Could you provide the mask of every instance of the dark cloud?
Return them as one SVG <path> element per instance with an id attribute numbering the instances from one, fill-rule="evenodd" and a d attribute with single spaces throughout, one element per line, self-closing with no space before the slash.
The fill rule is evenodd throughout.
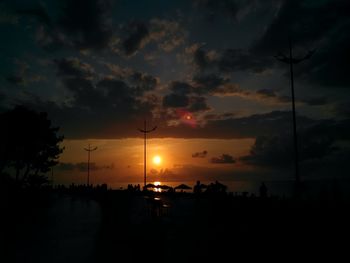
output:
<path id="1" fill-rule="evenodd" d="M 12 74 L 8 76 L 7 75 L 6 79 L 9 83 L 17 85 L 21 85 L 25 83 L 25 81 L 23 77 L 19 75 L 12 75 Z"/>
<path id="2" fill-rule="evenodd" d="M 188 108 L 189 111 L 192 112 L 196 112 L 207 111 L 211 109 L 207 103 L 207 99 L 204 97 L 196 96 L 192 96 L 194 97 L 190 97 L 190 105 Z"/>
<path id="3" fill-rule="evenodd" d="M 316 159 L 310 160 L 304 163 L 303 164 L 301 172 L 302 172 L 301 176 L 309 177 L 310 174 L 318 177 L 319 178 L 330 178 L 330 174 L 334 180 L 334 178 L 341 179 L 348 179 L 348 175 L 350 171 L 349 163 L 350 153 L 350 147 L 345 147 L 340 149 L 339 149 L 321 159 Z M 334 170 L 336 166 L 336 171 Z"/>
<path id="4" fill-rule="evenodd" d="M 203 70 L 211 66 L 212 66 L 213 62 L 205 50 L 199 47 L 198 49 L 197 47 L 193 53 L 193 61 L 197 67 L 201 70 Z"/>
<path id="5" fill-rule="evenodd" d="M 220 56 L 217 62 L 219 69 L 224 72 L 229 72 L 244 71 L 248 70 L 256 73 L 260 73 L 267 69 L 271 67 L 275 62 L 272 57 L 266 56 L 261 56 L 257 54 L 252 53 L 251 51 L 239 49 L 226 49 Z"/>
<path id="6" fill-rule="evenodd" d="M 62 8 L 62 14 L 58 21 L 59 27 L 63 29 L 64 33 L 70 37 L 76 47 L 81 48 L 88 48 L 99 49 L 107 47 L 113 33 L 111 19 L 112 1 L 108 0 L 66 0 L 61 2 Z"/>
<path id="7" fill-rule="evenodd" d="M 240 158 L 240 160 L 247 164 L 259 166 L 280 167 L 291 167 L 293 164 L 293 154 L 294 150 L 291 138 L 291 134 L 288 134 L 288 136 L 274 135 L 276 136 L 260 136 L 256 138 L 255 142 L 250 151 L 250 154 L 246 156 Z"/>
<path id="8" fill-rule="evenodd" d="M 54 62 L 57 67 L 57 72 L 59 76 L 66 77 L 89 78 L 90 78 L 95 75 L 94 74 L 95 72 L 93 68 L 90 64 L 82 62 L 82 61 L 77 58 L 64 58 L 60 59 L 55 59 Z"/>
<path id="9" fill-rule="evenodd" d="M 206 51 L 201 45 L 192 50 L 193 62 L 201 72 L 210 68 L 225 73 L 244 71 L 259 73 L 278 67 L 284 67 L 287 73 L 289 69 L 287 65 L 283 65 L 272 57 L 280 52 L 288 55 L 288 37 L 292 39 L 294 58 L 302 58 L 311 50 L 316 49 L 314 55 L 309 59 L 295 66 L 295 77 L 305 82 L 319 84 L 325 86 L 335 86 L 346 87 L 350 84 L 347 74 L 347 63 L 350 58 L 350 53 L 348 47 L 350 43 L 349 29 L 350 15 L 350 3 L 346 0 L 322 1 L 303 1 L 286 0 L 282 1 L 219 1 L 215 4 L 210 1 L 198 1 L 199 6 L 212 6 L 213 13 L 217 13 L 217 8 L 221 6 L 225 7 L 227 2 L 234 3 L 237 7 L 235 14 L 241 11 L 248 14 L 257 10 L 266 9 L 275 10 L 271 21 L 262 35 L 245 49 L 239 48 L 231 48 L 219 51 L 215 56 L 210 56 L 210 51 Z M 308 105 L 317 105 L 312 102 Z"/>
<path id="10" fill-rule="evenodd" d="M 159 83 L 158 79 L 155 77 L 141 72 L 137 72 L 135 71 L 130 75 L 129 80 L 132 84 L 134 84 L 137 88 L 138 89 L 142 91 L 147 91 L 154 90 Z"/>
<path id="11" fill-rule="evenodd" d="M 239 8 L 238 4 L 236 0 L 223 0 L 219 1 L 213 0 L 193 0 L 195 7 L 199 8 L 205 12 L 205 14 L 209 20 L 212 20 L 223 15 L 223 14 L 226 15 L 231 18 L 236 19 L 237 11 L 238 13 Z"/>
<path id="12" fill-rule="evenodd" d="M 164 107 L 179 108 L 187 107 L 189 105 L 189 101 L 190 101 L 188 96 L 174 93 L 166 95 L 163 98 L 163 105 Z"/>
<path id="13" fill-rule="evenodd" d="M 208 152 L 208 151 L 205 150 L 201 152 L 196 152 L 192 154 L 192 157 L 195 158 L 205 158 L 207 156 Z"/>
<path id="14" fill-rule="evenodd" d="M 19 9 L 17 13 L 21 15 L 36 17 L 40 24 L 37 28 L 36 39 L 41 46 L 47 50 L 54 51 L 65 47 L 76 48 L 80 50 L 89 49 L 98 50 L 105 49 L 109 49 L 120 54 L 131 56 L 141 49 L 147 44 L 152 42 L 162 51 L 169 52 L 184 43 L 187 33 L 181 26 L 179 21 L 154 18 L 144 22 L 135 20 L 123 23 L 118 26 L 113 23 L 112 10 L 113 12 L 113 0 L 90 0 L 86 1 L 80 0 L 65 1 L 60 2 L 60 11 L 58 17 L 54 19 L 42 5 Z"/>
<path id="15" fill-rule="evenodd" d="M 336 116 L 346 118 L 350 118 L 350 102 L 339 102 L 333 106 L 333 112 L 334 112 Z"/>
<path id="16" fill-rule="evenodd" d="M 88 163 L 84 162 L 76 163 L 74 163 L 60 162 L 56 168 L 56 169 L 60 171 L 73 171 L 86 172 L 88 167 Z M 108 165 L 98 165 L 95 163 L 90 163 L 89 166 L 90 170 L 95 171 L 99 170 L 114 169 L 114 164 Z"/>
<path id="17" fill-rule="evenodd" d="M 149 37 L 150 41 L 154 41 L 157 45 L 159 49 L 164 51 L 169 52 L 173 50 L 184 43 L 187 36 L 186 30 L 182 28 L 181 24 L 176 20 L 168 20 L 156 18 L 152 18 L 149 23 L 149 30 L 150 32 Z"/>
<path id="18" fill-rule="evenodd" d="M 347 118 L 349 114 L 345 101 L 342 105 L 336 101 L 346 99 L 346 92 L 334 89 L 324 96 L 318 85 L 349 86 L 348 69 L 350 39 L 349 34 L 349 2 L 344 0 L 324 1 L 259 0 L 249 1 L 233 0 L 215 1 L 209 0 L 197 1 L 197 11 L 186 9 L 180 3 L 178 15 L 174 9 L 159 13 L 157 7 L 137 12 L 133 4 L 120 5 L 121 9 L 112 8 L 112 1 L 96 0 L 65 0 L 56 3 L 36 4 L 30 1 L 16 9 L 19 20 L 5 29 L 5 33 L 14 29 L 9 45 L 4 42 L 3 91 L 7 97 L 6 103 L 23 100 L 32 92 L 41 96 L 26 103 L 49 112 L 52 120 L 61 126 L 67 138 L 121 138 L 142 136 L 136 130 L 146 118 L 158 125 L 157 131 L 150 136 L 157 137 L 206 138 L 246 138 L 267 137 L 262 144 L 270 146 L 269 140 L 282 144 L 278 137 L 292 130 L 292 112 L 279 111 L 267 112 L 273 109 L 286 109 L 291 101 L 287 78 L 281 84 L 280 73 L 289 78 L 288 65 L 279 63 L 273 56 L 279 52 L 287 53 L 289 34 L 292 38 L 294 57 L 303 57 L 307 50 L 317 48 L 312 58 L 294 66 L 295 80 L 301 92 L 296 95 L 298 111 L 315 116 L 327 116 L 333 114 L 344 122 L 319 128 L 330 134 L 346 137 Z M 35 38 L 43 47 L 63 49 L 55 57 L 40 50 L 32 42 L 35 31 Z M 298 129 L 304 129 L 319 121 L 299 115 L 298 120 Z M 32 61 L 22 70 L 11 69 L 11 64 L 15 55 L 21 61 Z M 210 24 L 202 20 L 209 12 L 219 19 Z M 51 79 L 45 83 L 29 83 L 42 78 L 34 72 L 39 72 Z M 148 55 L 156 57 L 152 65 L 146 64 L 144 58 Z M 332 102 L 335 107 L 305 107 L 326 105 Z M 43 66 L 38 60 L 52 61 Z M 227 20 L 227 16 L 234 19 L 236 23 Z M 254 112 L 251 116 L 237 117 Z M 262 14 L 267 8 L 273 11 Z M 230 111 L 238 108 L 238 113 Z M 240 98 L 228 98 L 233 95 Z M 19 5 L 16 0 L 13 6 Z M 16 88 L 12 85 L 23 85 Z"/>
<path id="19" fill-rule="evenodd" d="M 219 1 L 211 0 L 193 0 L 194 7 L 199 11 L 201 11 L 206 19 L 214 23 L 217 20 L 224 18 L 229 18 L 229 21 L 240 22 L 244 17 L 248 15 L 252 15 L 257 16 L 263 14 L 263 15 L 270 14 L 274 15 L 276 11 L 284 0 L 255 0 L 251 1 L 237 0 L 223 0 Z"/>
<path id="20" fill-rule="evenodd" d="M 162 51 L 169 52 L 173 50 L 184 43 L 187 35 L 186 29 L 185 31 L 177 20 L 170 20 L 154 18 L 146 22 L 137 21 L 133 21 L 123 26 L 119 37 L 122 39 L 121 44 L 121 49 L 127 56 L 131 56 L 135 54 L 144 47 L 148 44 L 153 43 L 153 48 L 157 47 L 158 50 Z"/>
<path id="21" fill-rule="evenodd" d="M 175 94 L 183 96 L 188 96 L 193 95 L 197 96 L 197 101 L 201 101 L 205 100 L 201 96 L 215 95 L 216 96 L 235 95 L 240 94 L 245 96 L 251 94 L 245 91 L 240 88 L 238 84 L 231 83 L 229 78 L 222 77 L 221 75 L 212 73 L 199 73 L 193 76 L 191 84 L 185 82 L 173 81 L 169 86 L 169 90 L 173 92 L 170 94 Z"/>
<path id="22" fill-rule="evenodd" d="M 156 89 L 159 84 L 159 78 L 153 76 L 149 74 L 131 69 L 129 68 L 125 68 L 115 64 L 110 63 L 106 63 L 105 65 L 111 72 L 112 76 L 109 76 L 111 80 L 112 78 L 127 82 L 130 86 L 134 86 L 135 88 L 136 89 L 142 92 L 149 91 Z"/>
<path id="23" fill-rule="evenodd" d="M 128 36 L 123 40 L 122 45 L 125 54 L 129 56 L 132 55 L 141 48 L 144 43 L 143 43 L 147 38 L 149 36 L 149 32 L 148 27 L 146 24 L 139 22 L 131 22 L 127 27 Z"/>
<path id="24" fill-rule="evenodd" d="M 275 90 L 269 89 L 261 89 L 256 91 L 256 96 L 257 94 L 258 98 L 269 99 L 278 103 L 291 103 L 292 98 L 290 97 L 292 96 L 281 95 L 277 94 Z M 308 96 L 308 97 L 296 99 L 296 102 L 302 103 L 307 105 L 310 106 L 321 106 L 325 105 L 329 103 L 329 100 L 325 97 L 321 96 L 313 97 Z M 254 94 L 248 92 L 244 93 L 249 97 L 250 97 Z"/>
<path id="25" fill-rule="evenodd" d="M 292 131 L 292 113 L 288 111 L 272 111 L 272 112 L 261 114 L 256 114 L 245 117 L 235 117 L 220 119 L 208 120 L 202 127 L 193 128 L 185 124 L 181 124 L 177 126 L 163 126 L 159 127 L 158 135 L 162 137 L 172 137 L 174 136 L 180 138 L 220 138 L 224 139 L 235 138 L 253 138 L 264 135 L 272 135 L 286 132 L 287 131 Z M 308 126 L 314 123 L 315 121 L 304 116 L 297 116 L 298 127 L 300 128 Z"/>
<path id="26" fill-rule="evenodd" d="M 6 95 L 0 91 L 0 103 L 4 101 L 6 100 Z M 2 104 L 0 104 L 0 105 L 1 105 Z"/>
<path id="27" fill-rule="evenodd" d="M 300 163 L 311 162 L 325 158 L 338 152 L 340 145 L 336 142 L 347 140 L 349 140 L 349 136 L 344 135 L 350 130 L 349 122 L 322 121 L 298 130 L 298 145 L 299 159 Z M 293 137 L 291 133 L 286 132 L 280 134 L 260 136 L 256 138 L 256 140 L 250 151 L 250 154 L 241 158 L 242 161 L 248 164 L 260 166 L 275 167 L 286 168 L 292 166 L 294 161 L 294 150 Z M 343 134 L 337 132 L 338 128 L 343 130 Z"/>
<path id="28" fill-rule="evenodd" d="M 59 104 L 51 101 L 44 101 L 38 98 L 22 101 L 26 106 L 48 112 L 57 125 L 61 126 L 66 138 L 112 138 L 135 137 L 141 136 L 136 131 L 135 127 L 140 126 L 145 118 L 152 119 L 158 126 L 157 132 L 151 135 L 155 137 L 198 138 L 253 138 L 264 135 L 270 135 L 292 130 L 292 113 L 287 111 L 276 111 L 243 117 L 235 117 L 235 113 L 218 114 L 199 118 L 194 114 L 190 122 L 201 125 L 189 125 L 185 122 L 179 122 L 183 115 L 176 112 L 177 108 L 186 113 L 209 110 L 204 99 L 200 96 L 188 95 L 177 95 L 192 89 L 192 86 L 185 83 L 172 83 L 170 88 L 180 99 L 184 99 L 185 103 L 181 101 L 177 103 L 166 101 L 167 95 L 162 99 L 154 94 L 145 95 L 147 90 L 141 90 L 136 86 L 130 85 L 127 81 L 111 78 L 103 78 L 94 83 L 91 79 L 82 78 L 66 77 L 61 80 L 70 94 L 68 102 Z M 301 128 L 316 122 L 304 116 L 297 116 L 298 127 Z M 175 107 L 174 112 L 169 112 L 162 109 L 162 103 L 168 106 Z M 173 119 L 178 121 L 170 123 Z M 183 107 L 174 106 L 187 105 Z"/>
<path id="29" fill-rule="evenodd" d="M 163 96 L 163 107 L 174 111 L 170 112 L 168 110 L 168 118 L 173 119 L 173 118 L 177 119 L 185 117 L 186 113 L 191 113 L 207 111 L 211 109 L 207 102 L 207 98 L 203 96 L 199 95 L 199 93 L 196 88 L 186 82 L 182 82 L 174 81 L 169 84 L 169 90 L 172 92 Z M 179 109 L 181 110 L 182 114 L 173 112 Z"/>
<path id="30" fill-rule="evenodd" d="M 227 73 L 241 71 L 248 71 L 256 73 L 260 73 L 274 66 L 277 61 L 271 56 L 262 55 L 249 49 L 227 49 L 219 51 L 210 51 L 206 50 L 202 47 L 197 45 L 193 47 L 187 52 L 192 55 L 194 64 L 200 72 L 204 73 L 209 70 L 215 71 L 221 73 Z"/>
<path id="31" fill-rule="evenodd" d="M 163 99 L 163 106 L 167 108 L 186 108 L 188 111 L 193 112 L 205 111 L 210 109 L 207 103 L 207 99 L 204 97 L 196 95 L 199 93 L 196 88 L 195 88 L 186 82 L 172 81 L 169 86 L 171 93 L 164 96 Z"/>
<path id="32" fill-rule="evenodd" d="M 146 92 L 154 90 L 158 84 L 157 78 L 144 73 L 131 70 L 117 78 L 109 77 L 100 77 L 98 81 L 94 81 L 95 72 L 91 65 L 80 61 L 79 59 L 73 58 L 71 59 L 62 59 L 54 61 L 57 67 L 59 76 L 62 77 L 62 81 L 67 89 L 71 92 L 71 99 L 76 107 L 93 110 L 95 114 L 106 111 L 119 111 L 122 115 L 127 117 L 132 114 L 141 110 L 143 102 L 141 101 L 143 96 Z"/>
<path id="33" fill-rule="evenodd" d="M 291 103 L 291 99 L 292 100 L 290 96 L 282 95 L 277 94 L 276 91 L 275 91 L 271 89 L 260 89 L 255 92 L 255 94 L 250 92 L 249 92 L 245 94 L 249 97 L 254 97 L 254 95 L 256 95 L 256 98 L 259 99 L 269 100 L 278 103 Z M 310 100 L 312 100 L 311 97 Z M 302 102 L 305 103 L 307 102 Z"/>
<path id="34" fill-rule="evenodd" d="M 325 97 L 307 97 L 309 98 L 300 99 L 300 101 L 310 106 L 320 106 L 325 105 L 329 103 L 329 100 Z"/>
<path id="35" fill-rule="evenodd" d="M 274 90 L 270 89 L 260 89 L 255 92 L 255 95 L 257 95 L 257 99 L 265 99 L 279 103 L 290 103 L 291 101 L 291 96 L 279 95 Z M 247 96 L 250 97 L 254 96 L 254 93 L 246 93 Z"/>
<path id="36" fill-rule="evenodd" d="M 36 41 L 39 46 L 45 50 L 49 52 L 55 52 L 64 48 L 67 47 L 71 48 L 74 47 L 74 43 L 67 38 L 63 31 L 62 31 L 56 27 L 48 27 L 42 25 L 37 28 L 35 36 Z"/>
<path id="37" fill-rule="evenodd" d="M 123 137 L 127 137 L 131 129 L 135 131 L 143 119 L 151 119 L 156 108 L 160 108 L 161 102 L 160 96 L 154 93 L 159 83 L 158 78 L 146 73 L 112 65 L 108 65 L 114 70 L 112 75 L 97 74 L 92 66 L 77 58 L 63 58 L 54 60 L 52 64 L 56 67 L 58 81 L 60 81 L 66 95 L 58 101 L 48 101 L 38 96 L 28 94 L 15 101 L 19 104 L 24 104 L 31 108 L 43 111 L 47 111 L 56 125 L 61 126 L 62 130 L 66 137 L 83 138 L 91 136 L 96 136 L 101 138 L 105 136 L 105 132 L 109 133 L 108 137 L 115 137 L 111 134 L 119 134 Z M 139 134 L 131 133 L 135 137 Z"/>
<path id="38" fill-rule="evenodd" d="M 206 49 L 206 44 L 204 43 L 194 43 L 184 48 L 184 52 L 178 55 L 178 59 L 180 60 L 184 63 L 193 67 L 195 73 L 209 73 L 212 71 L 216 72 L 215 71 L 216 66 L 217 68 L 217 63 L 218 57 L 220 52 L 214 49 Z"/>
<path id="39" fill-rule="evenodd" d="M 136 132 L 136 127 L 141 123 L 143 119 L 151 119 L 153 111 L 157 105 L 158 101 L 151 94 L 145 95 L 149 88 L 143 90 L 138 86 L 130 86 L 128 82 L 117 79 L 105 78 L 100 79 L 96 83 L 90 79 L 74 77 L 63 77 L 62 82 L 69 93 L 69 100 L 65 103 L 60 104 L 50 101 L 44 101 L 38 97 L 28 98 L 28 100 L 21 100 L 21 104 L 27 105 L 28 107 L 48 112 L 50 117 L 57 125 L 62 127 L 62 131 L 67 138 L 81 138 L 92 137 L 101 138 L 106 137 L 110 138 L 117 137 L 135 137 L 139 135 Z"/>
<path id="40" fill-rule="evenodd" d="M 276 94 L 274 90 L 268 89 L 261 89 L 256 92 L 256 93 L 262 96 L 269 97 L 276 97 Z"/>
<path id="41" fill-rule="evenodd" d="M 91 81 L 84 78 L 69 78 L 64 80 L 64 84 L 66 88 L 70 91 L 72 95 L 71 97 L 75 106 L 92 110 L 101 110 L 110 105 L 105 103 L 109 100 L 103 92 L 95 87 Z M 102 80 L 99 85 L 104 82 Z"/>
<path id="42" fill-rule="evenodd" d="M 335 144 L 339 136 L 335 136 L 334 131 L 330 133 L 325 131 L 330 129 L 329 125 L 333 125 L 327 122 L 323 122 L 312 126 L 306 129 L 299 131 L 299 136 L 300 160 L 302 161 L 316 159 L 321 159 L 337 150 L 337 146 Z"/>
<path id="43" fill-rule="evenodd" d="M 189 94 L 193 92 L 193 87 L 189 84 L 186 82 L 177 81 L 173 81 L 172 83 L 171 81 L 169 88 L 172 93 L 181 95 L 185 95 Z"/>
<path id="44" fill-rule="evenodd" d="M 137 104 L 142 101 L 139 101 L 145 92 L 150 90 L 150 87 L 146 85 L 144 86 L 131 86 L 126 82 L 118 79 L 114 79 L 104 78 L 97 83 L 96 86 L 101 92 L 103 95 L 105 100 L 111 105 L 121 110 L 123 108 L 126 110 L 137 110 Z"/>
<path id="45" fill-rule="evenodd" d="M 45 79 L 45 77 L 38 74 L 32 70 L 31 69 L 28 63 L 15 59 L 14 62 L 16 70 L 6 76 L 5 75 L 5 80 L 9 83 L 15 85 L 21 85 L 25 86 L 26 85 L 34 82 L 38 82 Z"/>
<path id="46" fill-rule="evenodd" d="M 336 120 L 331 119 L 327 120 L 320 120 L 313 123 L 315 124 L 309 127 L 311 128 L 307 129 L 303 129 L 303 131 L 302 135 L 307 138 L 309 138 L 313 137 L 318 138 L 323 136 L 327 136 L 327 138 L 331 138 L 335 141 L 346 141 L 350 140 L 350 119 L 348 118 L 344 118 L 346 119 Z"/>
<path id="47" fill-rule="evenodd" d="M 35 6 L 34 6 L 27 8 L 18 8 L 16 11 L 18 15 L 27 16 L 32 16 L 38 19 L 39 22 L 47 25 L 50 26 L 52 25 L 52 20 L 47 11 L 45 7 L 40 3 L 39 3 Z"/>
<path id="48" fill-rule="evenodd" d="M 218 120 L 231 118 L 235 117 L 236 114 L 231 112 L 225 112 L 227 113 L 217 114 L 206 114 L 204 117 L 205 120 Z"/>
<path id="49" fill-rule="evenodd" d="M 25 7 L 17 8 L 17 14 L 24 16 L 30 16 L 34 17 L 38 20 L 39 24 L 37 28 L 36 39 L 41 46 L 47 50 L 54 51 L 67 47 L 73 47 L 79 49 L 94 49 L 98 50 L 108 47 L 113 34 L 111 7 L 112 7 L 112 0 L 65 0 L 59 2 L 59 9 L 58 16 L 49 13 L 45 7 L 41 4 Z"/>
<path id="50" fill-rule="evenodd" d="M 212 91 L 211 95 L 222 96 L 235 96 L 248 97 L 251 93 L 251 92 L 241 89 L 239 85 L 234 83 L 226 83 L 223 85 L 219 86 L 214 90 Z"/>
<path id="51" fill-rule="evenodd" d="M 350 27 L 346 27 L 329 36 L 329 40 L 328 44 L 321 47 L 321 50 L 317 51 L 309 61 L 302 63 L 296 67 L 295 74 L 296 76 L 307 83 L 314 83 L 325 86 L 334 87 L 334 86 L 347 88 L 350 84 L 348 76 L 347 66 L 350 58 L 350 52 L 348 48 L 350 44 L 350 38 L 347 33 L 350 29 Z"/>
<path id="52" fill-rule="evenodd" d="M 223 85 L 229 82 L 229 79 L 220 76 L 215 74 L 198 74 L 193 77 L 193 80 L 196 86 L 195 92 L 199 94 L 210 94 L 221 93 L 225 93 L 225 89 L 222 88 Z"/>
<path id="53" fill-rule="evenodd" d="M 285 0 L 274 19 L 267 29 L 262 37 L 252 46 L 252 53 L 268 56 L 275 54 L 280 51 L 285 51 L 288 47 L 288 37 L 292 38 L 293 45 L 296 51 L 295 56 L 303 56 L 298 53 L 305 54 L 306 49 L 316 47 L 317 51 L 309 61 L 298 64 L 295 70 L 295 75 L 305 80 L 323 85 L 336 86 L 345 86 L 349 84 L 349 80 L 345 69 L 350 56 L 348 47 L 350 43 L 349 31 L 350 11 L 350 2 L 345 0 L 325 1 L 301 1 Z"/>
<path id="54" fill-rule="evenodd" d="M 231 164 L 236 162 L 237 161 L 233 158 L 234 157 L 228 154 L 222 154 L 221 156 L 217 157 L 215 157 L 211 158 L 211 163 L 220 164 Z"/>
<path id="55" fill-rule="evenodd" d="M 346 22 L 348 18 L 350 5 L 348 1 L 344 0 L 326 1 L 302 1 L 284 0 L 276 16 L 265 32 L 263 36 L 256 44 L 254 49 L 265 54 L 272 54 L 278 50 L 283 50 L 288 46 L 286 42 L 289 36 L 293 38 L 293 42 L 296 47 L 314 43 L 321 38 L 326 37 L 329 32 Z"/>

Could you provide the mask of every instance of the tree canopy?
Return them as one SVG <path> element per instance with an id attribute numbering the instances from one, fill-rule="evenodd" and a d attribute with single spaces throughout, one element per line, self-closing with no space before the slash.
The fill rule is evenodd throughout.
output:
<path id="1" fill-rule="evenodd" d="M 59 145 L 63 140 L 63 136 L 57 135 L 59 127 L 52 127 L 51 121 L 48 118 L 47 113 L 43 112 L 37 112 L 22 106 L 17 106 L 13 109 L 0 114 L 0 174 L 5 170 L 15 177 L 16 182 L 22 185 L 43 182 L 43 177 L 52 167 L 58 163 L 57 159 L 63 150 Z"/>

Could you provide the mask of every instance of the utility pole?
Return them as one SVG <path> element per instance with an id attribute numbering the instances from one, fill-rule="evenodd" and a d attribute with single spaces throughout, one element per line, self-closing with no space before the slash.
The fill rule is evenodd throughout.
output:
<path id="1" fill-rule="evenodd" d="M 297 191 L 299 191 L 300 182 L 299 163 L 298 141 L 297 132 L 296 121 L 295 100 L 294 83 L 293 68 L 293 64 L 297 64 L 307 59 L 308 59 L 314 54 L 315 50 L 309 51 L 304 57 L 300 58 L 293 58 L 293 53 L 291 40 L 290 38 L 288 39 L 289 43 L 289 56 L 287 56 L 281 53 L 275 56 L 276 59 L 287 64 L 289 64 L 290 69 L 291 87 L 292 103 L 293 123 L 293 127 L 294 149 L 294 154 L 295 176 L 295 180 Z"/>
<path id="2" fill-rule="evenodd" d="M 152 129 L 148 130 L 147 131 L 146 120 L 144 120 L 144 128 L 142 129 L 137 129 L 144 134 L 144 188 L 146 185 L 146 147 L 147 133 L 149 133 L 155 130 L 156 130 L 157 126 L 154 126 Z"/>
<path id="3" fill-rule="evenodd" d="M 89 148 L 84 148 L 84 151 L 85 149 L 88 153 L 88 167 L 87 171 L 88 169 L 87 182 L 87 186 L 89 186 L 90 169 L 90 153 L 93 151 L 97 150 L 97 147 L 93 148 L 90 147 L 90 143 L 88 147 Z"/>

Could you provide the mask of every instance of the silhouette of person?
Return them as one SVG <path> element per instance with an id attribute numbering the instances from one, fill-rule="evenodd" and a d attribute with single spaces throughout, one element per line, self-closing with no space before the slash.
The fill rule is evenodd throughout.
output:
<path id="1" fill-rule="evenodd" d="M 200 194 L 202 190 L 202 188 L 200 182 L 201 181 L 197 181 L 196 185 L 194 187 L 194 193 L 196 194 Z"/>
<path id="2" fill-rule="evenodd" d="M 262 183 L 259 190 L 260 192 L 260 197 L 262 198 L 266 198 L 267 196 L 267 192 L 268 190 L 264 182 L 262 182 Z"/>

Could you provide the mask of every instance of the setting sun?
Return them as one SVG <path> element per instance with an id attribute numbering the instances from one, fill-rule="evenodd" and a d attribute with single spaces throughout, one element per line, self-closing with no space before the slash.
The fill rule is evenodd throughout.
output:
<path id="1" fill-rule="evenodd" d="M 157 155 L 158 156 L 154 156 L 153 159 L 153 163 L 157 165 L 160 165 L 162 161 L 161 157 Z"/>

